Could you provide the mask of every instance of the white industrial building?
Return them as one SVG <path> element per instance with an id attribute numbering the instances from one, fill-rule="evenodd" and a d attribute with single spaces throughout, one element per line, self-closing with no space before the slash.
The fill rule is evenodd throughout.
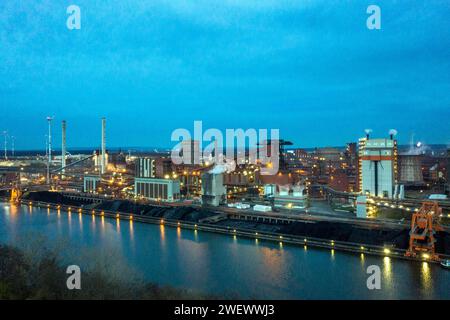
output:
<path id="1" fill-rule="evenodd" d="M 393 198 L 397 174 L 397 147 L 396 140 L 392 139 L 371 139 L 366 138 L 360 139 L 359 156 L 359 163 L 360 185 L 360 189 L 363 194 L 378 197 Z"/>
<path id="2" fill-rule="evenodd" d="M 135 197 L 142 198 L 150 200 L 168 202 L 172 202 L 176 201 L 180 199 L 180 182 L 177 180 L 166 179 L 148 178 L 135 178 Z"/>
<path id="3" fill-rule="evenodd" d="M 223 182 L 223 173 L 213 173 L 209 172 L 203 174 L 202 177 L 201 200 L 203 205 L 218 206 L 222 204 L 226 203 L 226 188 Z"/>

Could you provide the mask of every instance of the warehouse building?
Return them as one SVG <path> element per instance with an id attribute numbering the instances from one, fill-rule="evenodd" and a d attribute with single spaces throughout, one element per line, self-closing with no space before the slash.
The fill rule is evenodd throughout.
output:
<path id="1" fill-rule="evenodd" d="M 176 201 L 180 199 L 180 182 L 177 180 L 166 179 L 148 178 L 135 178 L 135 196 L 138 198 L 142 198 L 155 201 L 172 202 Z"/>

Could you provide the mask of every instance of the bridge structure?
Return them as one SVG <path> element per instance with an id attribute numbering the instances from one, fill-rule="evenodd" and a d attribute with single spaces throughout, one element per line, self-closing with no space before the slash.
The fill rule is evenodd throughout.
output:
<path id="1" fill-rule="evenodd" d="M 399 199 L 395 199 L 379 197 L 370 197 L 369 200 L 371 204 L 376 206 L 383 207 L 390 207 L 394 206 L 396 208 L 413 208 L 418 210 L 427 199 L 415 199 L 409 198 Z M 309 187 L 323 190 L 325 194 L 324 196 L 329 202 L 336 198 L 346 199 L 350 202 L 351 201 L 355 202 L 357 197 L 362 193 L 348 192 L 344 192 L 335 190 L 326 185 L 314 184 Z M 434 200 L 431 202 L 436 202 L 440 207 L 443 211 L 450 212 L 450 200 Z"/>

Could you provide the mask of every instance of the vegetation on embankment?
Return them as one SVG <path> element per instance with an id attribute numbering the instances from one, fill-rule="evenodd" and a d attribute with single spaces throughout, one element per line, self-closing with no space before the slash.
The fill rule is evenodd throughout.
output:
<path id="1" fill-rule="evenodd" d="M 55 248 L 51 249 L 45 245 L 37 249 L 26 249 L 5 245 L 0 245 L 0 299 L 42 299 L 49 300 L 72 299 L 184 299 L 210 299 L 215 297 L 200 294 L 186 290 L 169 287 L 165 287 L 144 281 L 130 269 L 123 265 L 118 264 L 114 259 L 101 260 L 97 253 L 86 255 L 82 252 L 78 252 L 79 256 L 74 259 L 73 255 L 66 257 L 66 253 Z M 90 260 L 81 266 L 81 290 L 69 290 L 66 285 L 67 279 L 70 275 L 65 272 L 69 264 L 76 264 L 74 260 Z"/>

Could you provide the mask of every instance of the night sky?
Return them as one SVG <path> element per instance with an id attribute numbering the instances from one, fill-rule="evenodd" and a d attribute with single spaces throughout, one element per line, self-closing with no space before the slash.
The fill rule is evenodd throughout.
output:
<path id="1" fill-rule="evenodd" d="M 426 143 L 450 143 L 450 2 L 446 0 L 371 1 L 315 0 L 284 1 L 280 0 L 150 0 L 62 0 L 32 1 L 0 0 L 0 130 L 16 136 L 16 149 L 44 149 L 47 115 L 54 116 L 55 146 L 60 145 L 60 120 L 68 121 L 68 147 L 98 147 L 100 140 L 100 117 L 105 116 L 108 122 L 108 145 L 112 147 L 141 146 L 173 146 L 169 136 L 175 128 L 193 129 L 193 120 L 202 120 L 204 128 L 278 128 L 282 137 L 302 147 L 343 145 L 364 135 L 364 128 L 372 128 L 375 136 L 386 137 L 390 128 L 398 129 L 400 143 L 408 143 L 412 135 Z M 367 6 L 374 3 L 381 7 L 381 30 L 367 30 Z M 81 8 L 81 30 L 67 30 L 67 6 L 75 4 Z"/>

